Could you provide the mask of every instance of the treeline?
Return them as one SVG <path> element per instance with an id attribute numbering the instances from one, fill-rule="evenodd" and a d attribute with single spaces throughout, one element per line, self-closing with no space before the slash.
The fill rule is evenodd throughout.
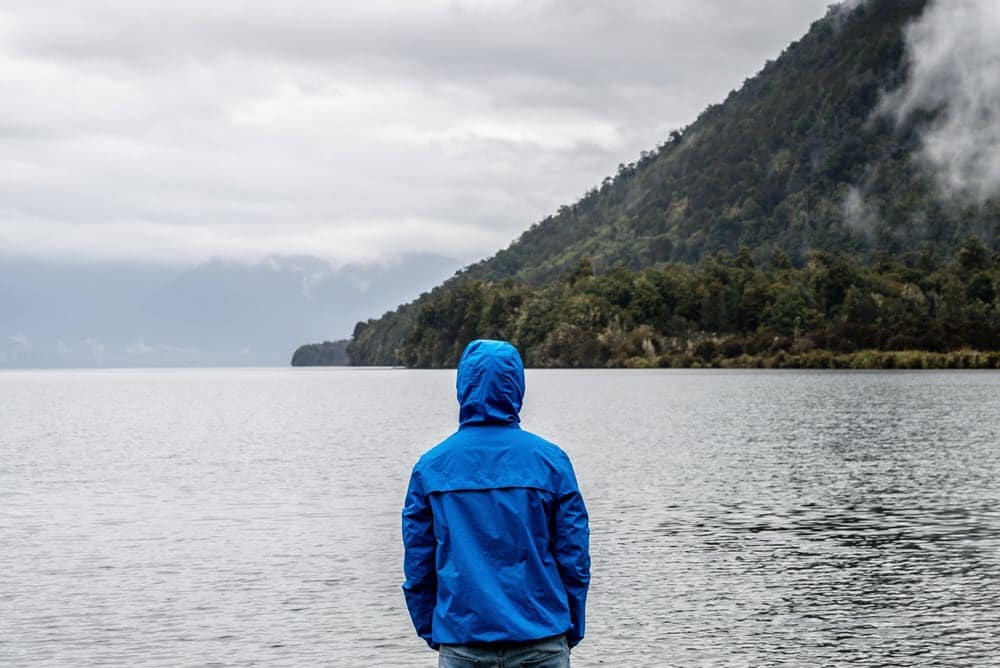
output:
<path id="1" fill-rule="evenodd" d="M 345 366 L 351 364 L 347 352 L 348 340 L 339 340 L 334 342 L 326 341 L 319 343 L 302 345 L 294 352 L 291 362 L 291 366 Z"/>
<path id="2" fill-rule="evenodd" d="M 797 367 L 1000 367 L 1000 335 L 1000 253 L 993 255 L 977 238 L 968 238 L 950 260 L 942 263 L 929 253 L 910 254 L 902 258 L 884 256 L 868 267 L 849 257 L 822 252 L 809 253 L 803 267 L 795 268 L 779 250 L 762 269 L 745 249 L 734 256 L 713 255 L 696 265 L 675 264 L 638 270 L 619 267 L 597 274 L 587 259 L 554 283 L 535 288 L 508 280 L 498 283 L 468 280 L 435 289 L 415 303 L 357 326 L 348 349 L 352 364 L 398 364 L 414 367 L 454 367 L 467 341 L 478 337 L 506 339 L 517 345 L 529 367 L 734 367 L 738 366 Z"/>

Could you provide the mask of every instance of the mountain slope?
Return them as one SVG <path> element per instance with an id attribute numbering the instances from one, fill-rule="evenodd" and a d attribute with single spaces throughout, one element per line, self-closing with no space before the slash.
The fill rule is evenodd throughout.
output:
<path id="1" fill-rule="evenodd" d="M 875 251 L 905 252 L 929 245 L 947 255 L 970 230 L 963 228 L 961 211 L 947 211 L 937 202 L 931 175 L 921 173 L 911 158 L 917 146 L 915 127 L 895 129 L 887 118 L 872 118 L 882 92 L 896 88 L 905 77 L 903 25 L 921 13 L 926 0 L 897 0 L 867 3 L 845 16 L 846 10 L 835 10 L 722 104 L 709 107 L 693 124 L 632 165 L 621 166 L 616 176 L 526 232 L 508 248 L 469 269 L 467 276 L 495 281 L 509 276 L 533 282 L 549 281 L 588 256 L 599 270 L 617 263 L 636 268 L 662 261 L 696 261 L 704 254 L 735 253 L 741 244 L 750 247 L 756 260 L 765 260 L 776 246 L 796 261 L 810 248 L 872 255 Z M 847 211 L 852 192 L 877 214 L 868 221 Z M 917 213 L 925 223 L 920 231 L 913 229 Z"/>
<path id="2" fill-rule="evenodd" d="M 877 111 L 886 93 L 903 85 L 908 73 L 904 27 L 924 12 L 928 0 L 870 0 L 851 10 L 835 7 L 802 38 L 720 104 L 709 107 L 692 124 L 634 164 L 620 166 L 618 173 L 571 205 L 531 227 L 507 248 L 467 269 L 419 301 L 357 327 L 350 351 L 353 364 L 395 363 L 395 351 L 414 327 L 434 327 L 417 314 L 430 300 L 458 299 L 467 281 L 513 282 L 545 287 L 585 262 L 599 273 L 620 265 L 632 271 L 669 262 L 693 263 L 719 253 L 734 256 L 745 246 L 749 261 L 765 265 L 776 253 L 800 267 L 815 250 L 843 254 L 865 263 L 883 254 L 900 257 L 918 252 L 938 259 L 951 258 L 965 239 L 974 235 L 994 249 L 1000 236 L 1000 208 L 996 200 L 968 205 L 942 197 L 933 176 L 918 160 L 922 128 L 934 122 L 936 112 L 914 114 L 901 124 Z M 456 338 L 480 332 L 471 325 Z"/>

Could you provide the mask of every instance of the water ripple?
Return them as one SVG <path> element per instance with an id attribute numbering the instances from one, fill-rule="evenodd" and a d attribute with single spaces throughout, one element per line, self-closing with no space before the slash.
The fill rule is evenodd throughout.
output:
<path id="1" fill-rule="evenodd" d="M 1000 617 L 1000 373 L 553 372 L 529 370 L 524 424 L 569 450 L 591 512 L 594 571 L 586 640 L 574 653 L 575 666 L 810 665 L 982 666 L 998 664 Z M 453 377 L 451 372 L 287 369 L 0 373 L 0 403 L 5 409 L 0 452 L 0 666 L 432 666 L 436 657 L 413 635 L 400 592 L 399 509 L 407 476 L 416 456 L 454 428 Z"/>

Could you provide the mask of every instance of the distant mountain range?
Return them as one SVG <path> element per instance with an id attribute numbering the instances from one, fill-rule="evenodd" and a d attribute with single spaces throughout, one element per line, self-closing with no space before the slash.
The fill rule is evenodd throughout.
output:
<path id="1" fill-rule="evenodd" d="M 358 319 L 413 297 L 452 274 L 457 261 L 432 255 L 412 255 L 387 268 L 377 265 L 333 267 L 321 259 L 306 257 L 274 257 L 264 262 L 244 263 L 215 260 L 190 268 L 123 264 L 57 264 L 26 260 L 4 260 L 0 265 L 0 368 L 49 367 L 287 365 L 289 351 L 303 337 L 346 337 Z"/>
<path id="2" fill-rule="evenodd" d="M 776 256 L 801 269 L 816 252 L 832 253 L 866 265 L 881 257 L 934 262 L 951 259 L 969 238 L 978 239 L 989 253 L 1000 241 L 1000 204 L 992 191 L 972 198 L 963 187 L 946 188 L 936 165 L 926 159 L 928 133 L 940 127 L 948 111 L 946 99 L 921 106 L 903 95 L 913 70 L 905 29 L 928 10 L 929 0 L 870 0 L 832 7 L 830 13 L 722 103 L 708 107 L 697 120 L 593 188 L 584 197 L 535 224 L 504 250 L 467 268 L 416 301 L 356 326 L 348 351 L 353 364 L 391 364 L 406 360 L 432 365 L 453 363 L 454 353 L 400 356 L 400 350 L 434 339 L 435 350 L 458 351 L 468 337 L 488 334 L 487 317 L 454 306 L 471 295 L 469 284 L 550 287 L 586 265 L 586 273 L 633 272 L 674 263 L 694 264 L 709 258 L 741 255 L 751 266 L 772 267 Z M 444 304 L 467 320 L 467 326 L 438 322 L 427 309 Z M 512 302 L 475 308 L 523 309 L 523 294 Z M 978 123 L 997 123 L 996 113 L 985 108 Z M 508 312 L 494 322 L 514 322 L 517 314 Z"/>

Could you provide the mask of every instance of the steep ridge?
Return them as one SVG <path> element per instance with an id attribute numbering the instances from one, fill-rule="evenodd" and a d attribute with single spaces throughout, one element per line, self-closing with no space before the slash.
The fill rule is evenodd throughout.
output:
<path id="1" fill-rule="evenodd" d="M 787 258 L 794 267 L 805 267 L 816 252 L 833 253 L 865 265 L 885 255 L 901 258 L 921 256 L 928 262 L 951 258 L 970 236 L 983 240 L 987 249 L 996 248 L 1000 232 L 1000 207 L 996 199 L 970 204 L 942 196 L 933 176 L 917 159 L 922 128 L 934 122 L 936 111 L 913 114 L 902 123 L 878 110 L 881 101 L 907 79 L 905 26 L 924 12 L 928 0 L 868 0 L 851 9 L 839 5 L 726 100 L 705 110 L 693 124 L 672 134 L 665 143 L 619 170 L 576 202 L 534 225 L 503 251 L 468 268 L 417 301 L 356 327 L 349 352 L 353 364 L 451 364 L 454 352 L 413 355 L 420 329 L 442 328 L 443 311 L 433 318 L 420 314 L 428 303 L 467 299 L 469 283 L 546 287 L 584 266 L 593 274 L 703 261 L 707 257 L 742 255 L 744 263 L 768 266 L 774 257 Z M 445 336 L 444 349 L 460 348 L 463 338 L 488 334 L 480 325 L 468 323 Z M 409 341 L 409 351 L 400 356 L 403 341 Z"/>
<path id="2" fill-rule="evenodd" d="M 598 270 L 620 263 L 633 269 L 664 261 L 695 262 L 705 254 L 736 253 L 741 244 L 750 248 L 755 260 L 764 261 L 776 246 L 798 263 L 811 248 L 869 255 L 879 251 L 900 253 L 930 245 L 946 254 L 967 234 L 960 211 L 945 211 L 935 199 L 933 182 L 912 163 L 917 137 L 914 125 L 896 129 L 888 118 L 873 117 L 882 92 L 896 88 L 905 77 L 903 26 L 922 12 L 927 0 L 897 0 L 865 3 L 852 11 L 836 9 L 720 105 L 709 106 L 695 122 L 635 163 L 621 166 L 617 174 L 573 204 L 533 226 L 508 248 L 468 269 L 466 276 L 491 281 L 509 277 L 540 283 L 562 274 L 586 256 Z M 850 194 L 864 191 L 881 222 L 859 221 L 846 210 Z M 927 218 L 922 230 L 914 230 L 914 213 Z"/>

